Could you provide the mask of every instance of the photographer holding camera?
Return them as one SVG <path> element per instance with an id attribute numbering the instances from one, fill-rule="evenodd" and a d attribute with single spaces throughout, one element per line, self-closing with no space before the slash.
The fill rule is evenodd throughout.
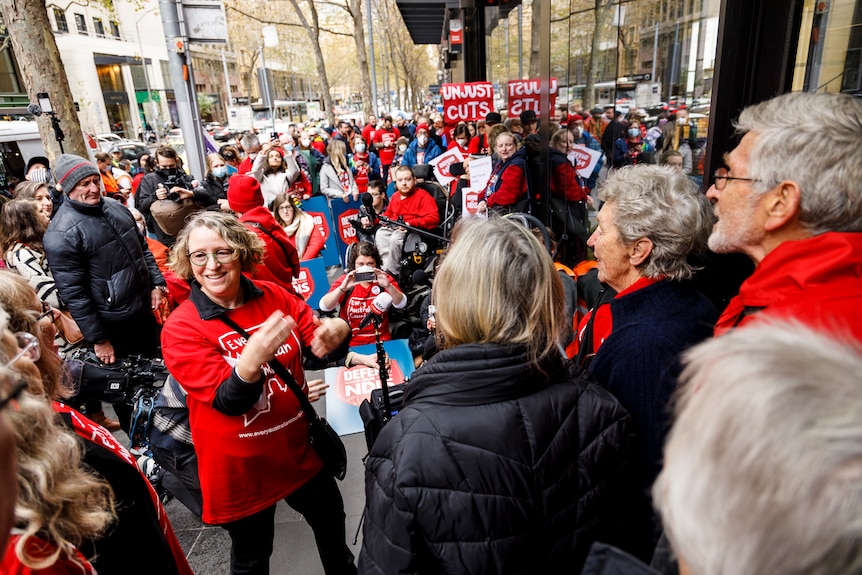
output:
<path id="1" fill-rule="evenodd" d="M 371 242 L 360 242 L 353 245 L 349 255 L 347 272 L 334 282 L 329 292 L 320 299 L 319 307 L 322 312 L 329 312 L 340 306 L 339 316 L 349 324 L 352 332 L 351 345 L 356 346 L 375 342 L 374 326 L 370 324 L 364 326 L 360 325 L 371 309 L 372 301 L 384 291 L 392 297 L 392 306 L 397 309 L 402 309 L 407 303 L 407 298 L 400 290 L 393 277 L 381 270 L 381 259 L 377 248 Z M 380 327 L 381 339 L 385 341 L 391 339 L 389 328 L 388 314 L 384 313 L 381 318 Z"/>
<path id="2" fill-rule="evenodd" d="M 176 151 L 168 146 L 161 146 L 155 151 L 156 170 L 144 176 L 140 183 L 136 197 L 138 209 L 144 214 L 148 231 L 154 234 L 156 239 L 165 245 L 171 247 L 186 218 L 194 212 L 214 204 L 216 200 L 189 175 L 182 171 Z"/>

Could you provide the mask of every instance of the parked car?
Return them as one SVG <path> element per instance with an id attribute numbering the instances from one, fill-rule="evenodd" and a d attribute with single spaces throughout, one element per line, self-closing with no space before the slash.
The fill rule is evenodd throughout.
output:
<path id="1" fill-rule="evenodd" d="M 182 142 L 184 139 L 182 131 L 180 128 L 175 128 L 168 131 L 165 135 L 165 142 L 170 145 L 176 142 Z"/>
<path id="2" fill-rule="evenodd" d="M 123 159 L 128 159 L 134 163 L 136 163 L 139 155 L 143 153 L 150 153 L 150 149 L 144 143 L 140 142 L 124 140 L 118 143 L 116 143 L 110 146 L 107 151 L 113 153 L 114 150 L 119 149 L 123 154 Z"/>

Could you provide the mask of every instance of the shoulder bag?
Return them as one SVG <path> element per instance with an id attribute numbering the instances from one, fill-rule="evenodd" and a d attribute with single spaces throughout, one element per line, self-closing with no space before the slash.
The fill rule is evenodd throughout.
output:
<path id="1" fill-rule="evenodd" d="M 325 470 L 338 480 L 343 480 L 346 474 L 347 455 L 345 446 L 339 436 L 324 418 L 320 417 L 295 379 L 281 363 L 273 359 L 268 364 L 297 397 L 308 423 L 308 434 L 309 442 L 323 462 Z M 251 337 L 245 330 L 224 314 L 220 314 L 219 319 L 242 336 L 247 340 Z"/>

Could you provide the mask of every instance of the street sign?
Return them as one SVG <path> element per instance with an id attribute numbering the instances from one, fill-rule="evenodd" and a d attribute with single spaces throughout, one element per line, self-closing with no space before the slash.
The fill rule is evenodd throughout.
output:
<path id="1" fill-rule="evenodd" d="M 643 74 L 639 74 L 630 76 L 631 80 L 639 82 L 642 81 L 649 81 L 653 78 L 652 77 L 650 73 L 647 73 Z"/>
<path id="2" fill-rule="evenodd" d="M 180 4 L 185 22 L 185 27 L 189 42 L 198 44 L 227 43 L 227 26 L 224 5 L 221 0 L 185 0 Z"/>

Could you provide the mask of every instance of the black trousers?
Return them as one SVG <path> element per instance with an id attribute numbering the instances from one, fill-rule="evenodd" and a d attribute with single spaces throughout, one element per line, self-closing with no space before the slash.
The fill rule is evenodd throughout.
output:
<path id="1" fill-rule="evenodd" d="M 342 497 L 334 478 L 322 471 L 304 485 L 284 499 L 292 508 L 301 514 L 312 528 L 324 570 L 327 575 L 353 575 L 357 573 L 353 556 L 346 543 L 344 506 Z M 269 571 L 269 561 L 273 550 L 275 505 L 250 516 L 221 526 L 228 531 L 232 542 L 230 563 L 231 575 L 267 575 Z"/>
<path id="2" fill-rule="evenodd" d="M 150 449 L 156 462 L 167 471 L 162 480 L 162 486 L 178 499 L 199 519 L 202 515 L 203 499 L 200 484 L 197 457 L 193 447 L 176 441 L 153 426 L 150 431 Z M 169 444 L 173 446 L 170 450 L 160 446 Z M 158 442 L 159 446 L 152 444 Z"/>

